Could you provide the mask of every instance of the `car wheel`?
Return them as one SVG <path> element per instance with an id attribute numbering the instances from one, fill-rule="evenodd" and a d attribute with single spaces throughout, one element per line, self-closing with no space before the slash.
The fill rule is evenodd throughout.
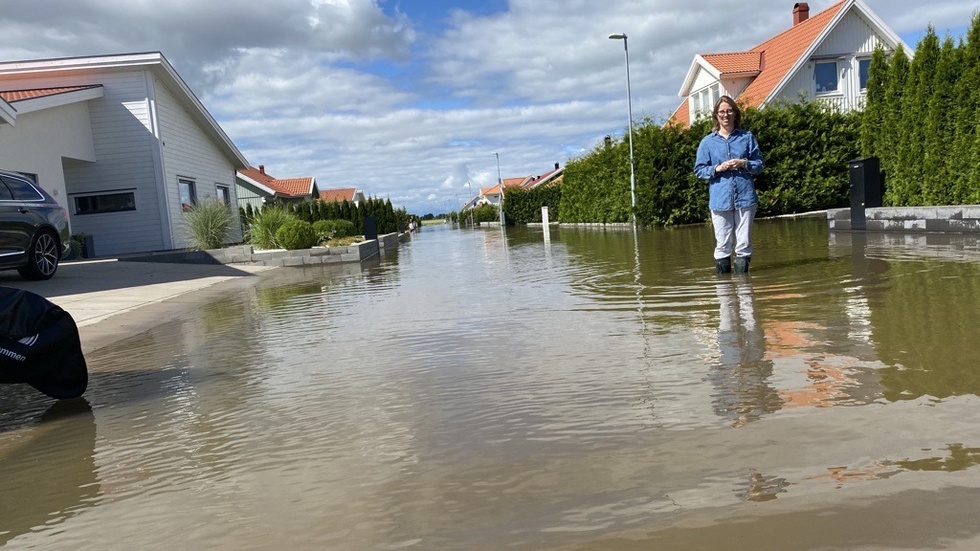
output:
<path id="1" fill-rule="evenodd" d="M 28 264 L 18 269 L 19 274 L 26 280 L 43 280 L 50 279 L 57 270 L 60 258 L 60 253 L 57 240 L 50 231 L 40 231 L 33 237 L 28 256 Z"/>

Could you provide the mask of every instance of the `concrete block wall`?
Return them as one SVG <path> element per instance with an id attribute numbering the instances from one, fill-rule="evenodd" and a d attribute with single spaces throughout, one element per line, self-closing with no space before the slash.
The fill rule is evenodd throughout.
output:
<path id="1" fill-rule="evenodd" d="M 923 232 L 956 233 L 980 233 L 980 204 L 960 206 L 911 207 L 882 207 L 866 208 L 866 231 Z M 850 208 L 828 209 L 827 215 L 830 230 L 851 230 Z"/>
<path id="2" fill-rule="evenodd" d="M 119 257 L 120 261 L 184 263 L 217 264 L 248 264 L 281 267 L 336 263 L 346 263 L 361 262 L 379 256 L 382 250 L 382 242 L 389 251 L 397 248 L 401 238 L 400 233 L 384 234 L 376 240 L 369 240 L 342 247 L 316 247 L 308 249 L 290 250 L 257 250 L 250 245 L 239 245 L 204 251 L 168 251 Z"/>

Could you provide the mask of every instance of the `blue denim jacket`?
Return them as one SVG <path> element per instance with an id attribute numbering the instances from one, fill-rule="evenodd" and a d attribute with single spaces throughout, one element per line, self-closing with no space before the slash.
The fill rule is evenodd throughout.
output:
<path id="1" fill-rule="evenodd" d="M 736 128 L 727 139 L 721 136 L 717 131 L 713 131 L 702 139 L 698 148 L 694 172 L 700 179 L 709 180 L 709 209 L 714 210 L 731 210 L 757 205 L 758 199 L 754 185 L 753 176 L 761 173 L 765 165 L 757 140 L 751 132 Z M 716 172 L 715 167 L 728 159 L 748 159 L 748 168 L 721 172 Z"/>

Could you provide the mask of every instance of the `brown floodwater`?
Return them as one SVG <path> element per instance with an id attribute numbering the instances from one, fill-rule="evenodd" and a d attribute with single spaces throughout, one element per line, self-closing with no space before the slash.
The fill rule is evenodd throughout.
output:
<path id="1" fill-rule="evenodd" d="M 279 269 L 254 288 L 209 299 L 179 319 L 88 355 L 92 381 L 83 400 L 57 403 L 20 384 L 0 389 L 0 549 L 117 549 L 320 550 L 976 549 L 980 547 L 980 249 L 977 238 L 828 232 L 825 219 L 759 221 L 751 275 L 714 275 L 711 232 L 703 227 L 640 231 L 562 228 L 456 230 L 430 226 L 392 255 L 366 265 Z"/>

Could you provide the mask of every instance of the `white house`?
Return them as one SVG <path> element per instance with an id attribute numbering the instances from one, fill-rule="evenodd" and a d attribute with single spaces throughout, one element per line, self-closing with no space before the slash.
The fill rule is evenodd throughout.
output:
<path id="1" fill-rule="evenodd" d="M 820 100 L 843 110 L 863 108 L 871 56 L 877 46 L 881 46 L 888 54 L 901 47 L 911 56 L 913 51 L 862 0 L 843 0 L 810 18 L 808 3 L 794 3 L 792 14 L 792 27 L 745 52 L 707 53 L 696 55 L 678 94 L 684 99 L 671 118 L 672 123 L 687 125 L 701 117 L 709 116 L 719 97 L 727 94 L 746 106 L 761 107 L 778 100 L 795 101 L 801 97 Z"/>
<path id="2" fill-rule="evenodd" d="M 68 210 L 72 232 L 91 235 L 97 256 L 184 248 L 188 243 L 184 235 L 183 212 L 204 198 L 215 198 L 236 206 L 236 172 L 250 165 L 161 52 L 9 62 L 0 62 L 0 167 L 31 175 Z M 241 241 L 240 228 L 236 225 L 227 242 Z"/>

